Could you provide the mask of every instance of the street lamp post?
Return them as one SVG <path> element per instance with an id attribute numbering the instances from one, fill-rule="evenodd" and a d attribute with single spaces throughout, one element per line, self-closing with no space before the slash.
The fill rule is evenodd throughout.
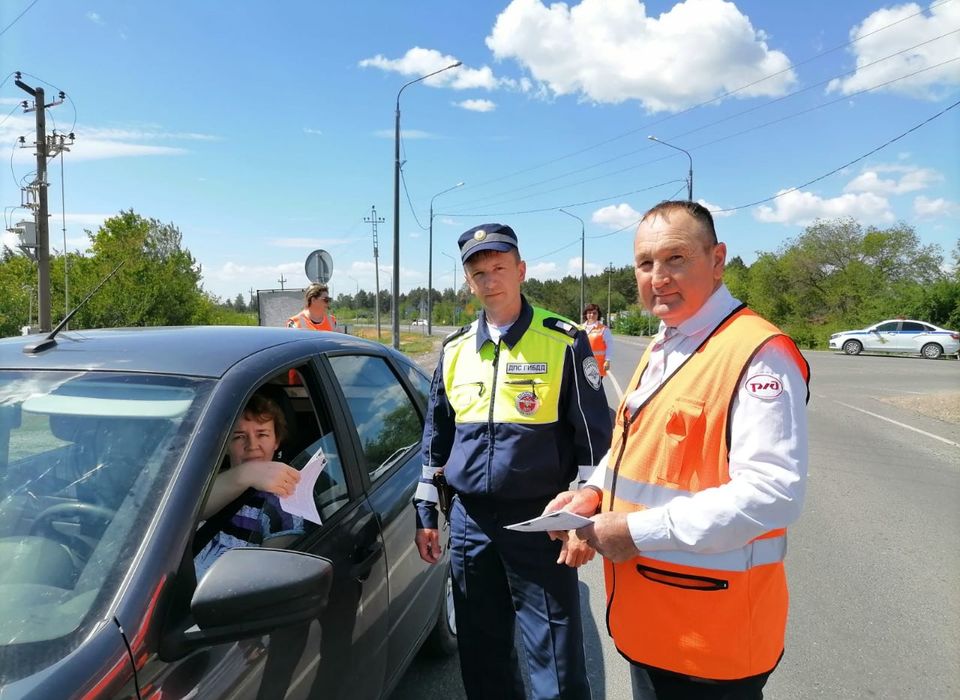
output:
<path id="1" fill-rule="evenodd" d="M 606 325 L 610 327 L 611 301 L 611 274 L 614 268 L 611 261 L 607 270 L 608 284 L 608 303 L 606 309 Z"/>
<path id="2" fill-rule="evenodd" d="M 434 213 L 433 207 L 435 199 L 439 196 L 460 187 L 464 185 L 463 180 L 455 185 L 443 191 L 436 194 L 431 198 L 430 205 L 429 221 L 428 268 L 428 289 L 427 312 L 427 336 L 432 335 L 432 240 Z"/>
<path id="3" fill-rule="evenodd" d="M 580 221 L 581 225 L 581 264 L 580 287 L 580 306 L 578 316 L 582 316 L 585 303 L 584 294 L 585 272 L 585 240 L 584 221 L 579 217 L 561 208 L 560 207 L 559 211 Z"/>
<path id="4" fill-rule="evenodd" d="M 690 154 L 687 150 L 661 140 L 651 134 L 648 139 L 669 147 L 682 152 L 688 157 L 689 163 L 688 177 L 687 181 L 688 185 L 688 201 L 693 201 L 693 171 L 692 158 Z"/>
<path id="5" fill-rule="evenodd" d="M 399 349 L 399 254 L 399 206 L 400 166 L 400 97 L 404 89 L 409 86 L 437 74 L 462 65 L 459 61 L 446 67 L 415 79 L 403 85 L 397 93 L 395 115 L 395 152 L 394 175 L 394 224 L 393 247 L 393 278 L 392 291 L 393 295 L 392 316 L 393 348 Z"/>

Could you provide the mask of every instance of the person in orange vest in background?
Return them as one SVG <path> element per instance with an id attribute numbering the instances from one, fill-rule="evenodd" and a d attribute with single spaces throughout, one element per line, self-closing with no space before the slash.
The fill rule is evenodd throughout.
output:
<path id="1" fill-rule="evenodd" d="M 587 333 L 588 339 L 602 377 L 604 377 L 610 369 L 610 362 L 612 357 L 613 339 L 610 329 L 601 320 L 601 308 L 596 304 L 591 303 L 584 306 L 583 313 L 584 329 Z"/>
<path id="2" fill-rule="evenodd" d="M 607 592 L 607 624 L 618 650 L 630 663 L 634 698 L 735 700 L 763 698 L 762 689 L 783 655 L 788 599 L 784 562 L 788 526 L 800 516 L 807 478 L 807 413 L 809 366 L 791 339 L 732 296 L 722 281 L 727 247 L 717 239 L 710 211 L 693 201 L 666 201 L 649 210 L 639 224 L 634 244 L 635 274 L 642 304 L 661 320 L 660 329 L 642 357 L 617 414 L 612 445 L 583 488 L 558 495 L 543 512 L 566 509 L 592 518 L 592 523 L 575 531 L 603 554 Z M 550 533 L 561 540 L 567 533 Z"/>
<path id="3" fill-rule="evenodd" d="M 330 298 L 328 288 L 325 284 L 315 284 L 310 285 L 304 292 L 304 309 L 287 320 L 287 328 L 334 331 L 336 323 L 336 318 L 329 311 Z"/>

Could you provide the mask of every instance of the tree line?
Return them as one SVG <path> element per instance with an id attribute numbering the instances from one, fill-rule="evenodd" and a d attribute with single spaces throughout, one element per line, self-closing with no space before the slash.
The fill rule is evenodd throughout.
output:
<path id="1" fill-rule="evenodd" d="M 947 262 L 939 245 L 922 245 L 914 229 L 903 222 L 887 228 L 865 227 L 851 218 L 816 222 L 775 251 L 758 251 L 756 260 L 748 266 L 739 256 L 728 259 L 725 281 L 734 295 L 790 333 L 803 347 L 824 347 L 831 332 L 865 326 L 891 317 L 909 317 L 954 329 L 960 328 L 960 239 Z M 68 271 L 72 307 L 123 261 L 120 270 L 71 320 L 72 328 L 217 324 L 257 324 L 256 300 L 240 294 L 224 301 L 202 289 L 200 266 L 183 244 L 178 227 L 144 217 L 130 210 L 108 219 L 96 232 L 87 232 L 90 242 L 88 252 L 51 256 L 51 293 L 54 325 L 64 316 L 64 268 Z M 617 332 L 635 335 L 654 332 L 657 324 L 638 304 L 632 261 L 585 278 L 585 302 L 599 304 Z M 36 265 L 26 257 L 5 248 L 0 254 L 0 337 L 15 335 L 36 316 Z M 465 285 L 444 290 L 416 288 L 399 296 L 400 314 L 405 324 L 426 315 L 428 295 L 432 297 L 435 325 L 461 325 L 475 318 L 479 306 Z M 521 288 L 529 301 L 579 321 L 580 277 L 567 276 L 559 280 L 526 279 Z M 373 322 L 375 293 L 359 290 L 354 294 L 338 294 L 332 309 L 341 321 Z M 390 318 L 392 294 L 380 290 L 381 320 Z"/>

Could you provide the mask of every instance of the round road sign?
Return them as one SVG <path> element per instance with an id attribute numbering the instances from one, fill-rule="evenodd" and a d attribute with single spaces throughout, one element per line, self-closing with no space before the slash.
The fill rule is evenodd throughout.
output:
<path id="1" fill-rule="evenodd" d="M 320 249 L 316 249 L 307 256 L 305 263 L 305 272 L 308 279 L 314 283 L 326 284 L 331 279 L 333 268 L 333 263 L 331 255 L 327 251 Z"/>

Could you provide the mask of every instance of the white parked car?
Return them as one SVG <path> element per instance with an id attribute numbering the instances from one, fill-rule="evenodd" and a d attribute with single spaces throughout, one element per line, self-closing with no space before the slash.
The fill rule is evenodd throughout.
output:
<path id="1" fill-rule="evenodd" d="M 428 320 L 420 318 L 422 319 L 417 319 L 412 321 L 412 326 L 425 326 L 427 325 L 427 321 Z"/>
<path id="2" fill-rule="evenodd" d="M 919 354 L 928 359 L 936 359 L 944 355 L 956 355 L 960 350 L 960 332 L 944 329 L 925 322 L 906 319 L 890 319 L 861 330 L 845 331 L 832 334 L 829 340 L 829 348 L 836 350 L 840 350 L 849 355 L 856 355 L 862 352 L 871 352 Z"/>

